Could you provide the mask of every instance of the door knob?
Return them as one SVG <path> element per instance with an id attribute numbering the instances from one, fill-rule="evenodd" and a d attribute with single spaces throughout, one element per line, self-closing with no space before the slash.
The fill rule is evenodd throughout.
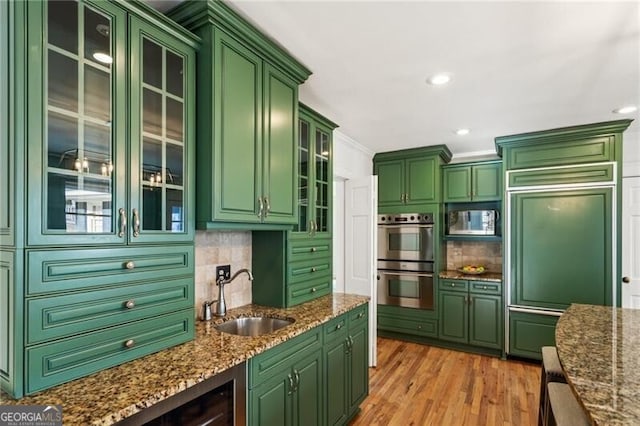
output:
<path id="1" fill-rule="evenodd" d="M 622 278 L 622 282 L 625 283 L 630 283 L 631 281 L 631 279 L 630 278 L 625 276 L 625 277 Z"/>

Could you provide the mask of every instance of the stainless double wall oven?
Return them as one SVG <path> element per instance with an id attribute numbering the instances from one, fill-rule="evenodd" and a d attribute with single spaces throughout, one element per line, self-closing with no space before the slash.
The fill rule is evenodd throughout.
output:
<path id="1" fill-rule="evenodd" d="M 378 215 L 378 303 L 382 304 L 430 310 L 434 309 L 434 282 L 433 278 L 434 264 L 434 219 L 432 214 L 426 213 L 411 213 L 413 214 Z"/>

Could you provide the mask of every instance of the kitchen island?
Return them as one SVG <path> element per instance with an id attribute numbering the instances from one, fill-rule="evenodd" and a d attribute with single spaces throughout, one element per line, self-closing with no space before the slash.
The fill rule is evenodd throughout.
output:
<path id="1" fill-rule="evenodd" d="M 640 361 L 640 310 L 626 309 L 603 306 L 573 304 L 561 315 L 556 328 L 556 344 L 560 360 L 570 385 L 595 424 L 602 425 L 636 425 L 640 424 Z"/>
<path id="2" fill-rule="evenodd" d="M 248 360 L 264 351 L 325 323 L 338 316 L 368 302 L 368 297 L 336 293 L 294 307 L 285 309 L 272 308 L 256 305 L 249 305 L 229 310 L 226 319 L 248 316 L 268 316 L 295 319 L 294 323 L 272 333 L 254 338 L 221 333 L 214 327 L 224 319 L 196 323 L 196 338 L 191 341 L 41 392 L 18 400 L 13 399 L 0 392 L 0 405 L 63 405 L 63 425 L 110 425 L 122 420 Z"/>

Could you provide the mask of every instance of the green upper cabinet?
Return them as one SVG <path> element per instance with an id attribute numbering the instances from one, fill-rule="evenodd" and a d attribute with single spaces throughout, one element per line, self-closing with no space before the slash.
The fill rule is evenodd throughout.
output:
<path id="1" fill-rule="evenodd" d="M 413 149 L 377 154 L 374 158 L 374 172 L 378 177 L 378 207 L 394 207 L 410 205 L 417 205 L 440 202 L 440 166 L 451 159 L 451 154 L 446 146 L 441 145 L 424 148 Z"/>
<path id="2" fill-rule="evenodd" d="M 443 177 L 443 202 L 495 201 L 502 200 L 502 165 L 501 161 L 493 161 L 491 162 L 470 164 L 450 165 L 443 167 L 442 171 Z"/>
<path id="3" fill-rule="evenodd" d="M 299 204 L 298 211 L 298 220 L 293 230 L 294 237 L 308 237 L 331 238 L 332 212 L 333 153 L 332 134 L 337 125 L 300 103 L 300 115 L 298 133 L 298 191 L 297 200 Z"/>
<path id="4" fill-rule="evenodd" d="M 183 2 L 168 13 L 172 18 L 194 32 L 202 38 L 204 47 L 198 54 L 198 100 L 197 187 L 196 226 L 201 229 L 233 227 L 251 229 L 289 229 L 298 221 L 297 184 L 298 86 L 308 78 L 310 72 L 221 1 Z"/>
<path id="5" fill-rule="evenodd" d="M 44 172 L 28 174 L 27 209 L 32 212 L 27 223 L 29 245 L 129 243 L 165 241 L 191 241 L 193 237 L 193 202 L 190 176 L 193 160 L 190 143 L 193 138 L 194 114 L 195 43 L 187 38 L 174 37 L 135 18 L 112 2 L 28 2 L 27 9 L 29 28 L 27 39 L 29 52 L 27 94 L 29 100 L 27 118 L 29 147 L 28 168 Z"/>

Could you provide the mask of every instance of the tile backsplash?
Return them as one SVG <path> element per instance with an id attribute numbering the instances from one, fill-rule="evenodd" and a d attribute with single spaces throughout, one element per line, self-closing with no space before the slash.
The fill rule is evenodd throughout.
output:
<path id="1" fill-rule="evenodd" d="M 250 231 L 196 231 L 195 242 L 195 300 L 196 314 L 200 315 L 201 308 L 204 301 L 218 300 L 218 289 L 215 283 L 216 266 L 230 264 L 232 274 L 240 268 L 251 268 L 252 260 L 252 235 Z M 252 291 L 251 284 L 246 275 L 242 275 L 225 287 L 225 298 L 228 308 L 238 307 L 252 302 Z"/>
<path id="2" fill-rule="evenodd" d="M 473 241 L 447 241 L 447 270 L 455 270 L 465 265 L 483 265 L 490 272 L 502 272 L 502 242 Z"/>

